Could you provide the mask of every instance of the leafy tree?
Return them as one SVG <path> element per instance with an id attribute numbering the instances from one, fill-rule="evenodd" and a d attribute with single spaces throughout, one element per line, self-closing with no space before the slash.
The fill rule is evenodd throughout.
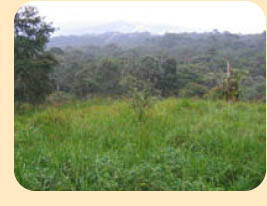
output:
<path id="1" fill-rule="evenodd" d="M 142 79 L 150 81 L 151 83 L 155 83 L 159 78 L 160 73 L 159 68 L 159 63 L 157 59 L 151 56 L 146 56 L 142 58 L 141 62 L 141 66 L 139 71 L 138 72 L 140 76 Z"/>
<path id="2" fill-rule="evenodd" d="M 51 24 L 46 23 L 43 18 L 40 17 L 36 8 L 27 6 L 28 7 L 23 7 L 16 13 L 14 21 L 14 48 L 15 66 L 14 70 L 15 88 L 15 102 L 20 102 L 39 103 L 44 100 L 46 95 L 52 91 L 52 86 L 51 82 L 50 75 L 53 70 L 53 68 L 57 63 L 53 55 L 45 50 L 45 44 L 48 42 L 50 34 L 54 32 L 54 29 Z"/>
<path id="3" fill-rule="evenodd" d="M 95 81 L 96 78 L 95 77 L 94 72 L 96 68 L 96 65 L 92 63 L 90 64 L 86 64 L 78 68 L 76 74 L 75 72 L 74 77 L 73 84 L 71 85 L 71 89 L 77 97 L 84 98 L 90 93 L 94 93 L 97 89 L 97 84 Z"/>
<path id="4" fill-rule="evenodd" d="M 176 60 L 172 58 L 169 58 L 165 60 L 162 65 L 163 73 L 161 77 L 161 79 L 159 87 L 161 88 L 163 97 L 164 96 L 167 96 L 173 94 L 176 89 L 177 83 L 176 67 L 177 65 Z"/>
<path id="5" fill-rule="evenodd" d="M 99 90 L 100 91 L 104 93 L 108 92 L 111 93 L 115 93 L 117 92 L 119 88 L 119 84 L 121 73 L 119 66 L 119 64 L 117 60 L 108 58 L 103 58 L 97 65 L 97 70 L 95 76 L 96 83 Z"/>

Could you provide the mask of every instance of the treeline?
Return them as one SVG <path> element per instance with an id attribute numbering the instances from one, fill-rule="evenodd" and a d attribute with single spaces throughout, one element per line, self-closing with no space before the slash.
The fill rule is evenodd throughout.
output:
<path id="1" fill-rule="evenodd" d="M 265 53 L 266 43 L 266 34 L 242 35 L 232 34 L 228 32 L 220 33 L 215 30 L 209 33 L 186 33 L 176 34 L 168 33 L 164 35 L 154 35 L 147 33 L 135 33 L 131 34 L 109 33 L 98 35 L 70 36 L 66 37 L 56 37 L 49 39 L 53 30 L 50 24 L 40 24 L 36 27 L 36 21 L 30 20 L 34 31 L 37 27 L 38 32 L 28 31 L 21 21 L 15 19 L 15 28 L 21 28 L 20 32 L 15 32 L 15 102 L 42 102 L 52 93 L 70 95 L 76 98 L 85 98 L 95 95 L 109 95 L 124 96 L 129 94 L 133 89 L 139 91 L 149 91 L 150 94 L 165 97 L 170 96 L 208 98 L 223 98 L 224 82 L 226 78 L 227 63 L 229 63 L 234 77 L 238 99 L 242 100 L 265 101 L 266 86 L 265 82 L 266 70 Z M 34 8 L 28 8 L 20 14 L 28 12 L 27 18 L 38 19 L 38 14 Z M 38 52 L 27 55 L 27 51 L 31 49 Z M 16 15 L 19 20 L 19 13 Z M 29 45 L 34 45 L 30 49 Z"/>
<path id="2" fill-rule="evenodd" d="M 93 35 L 70 37 L 57 37 L 51 40 L 51 45 L 56 46 L 58 41 L 61 47 L 50 47 L 49 49 L 56 57 L 60 63 L 55 70 L 53 76 L 55 83 L 55 89 L 74 94 L 79 97 L 85 97 L 92 94 L 113 94 L 122 95 L 128 92 L 134 81 L 138 82 L 140 88 L 142 84 L 149 85 L 152 93 L 164 96 L 176 95 L 177 96 L 196 97 L 203 97 L 220 96 L 219 88 L 226 76 L 227 61 L 229 60 L 232 70 L 239 73 L 239 98 L 243 100 L 258 100 L 265 101 L 265 78 L 266 74 L 265 51 L 265 33 L 252 35 L 240 35 L 232 34 L 227 32 L 221 33 L 215 31 L 210 33 L 198 33 L 166 34 L 162 36 L 157 36 L 146 33 L 127 34 L 111 33 L 97 36 Z M 69 38 L 74 40 L 69 42 L 63 40 L 68 40 Z"/>

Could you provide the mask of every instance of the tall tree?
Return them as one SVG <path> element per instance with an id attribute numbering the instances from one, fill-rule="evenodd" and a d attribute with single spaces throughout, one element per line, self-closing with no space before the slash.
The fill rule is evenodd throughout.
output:
<path id="1" fill-rule="evenodd" d="M 14 69 L 15 91 L 15 102 L 20 102 L 39 103 L 43 101 L 45 97 L 51 90 L 51 82 L 50 75 L 54 67 L 57 63 L 53 55 L 45 50 L 45 45 L 49 40 L 50 34 L 54 32 L 55 30 L 50 23 L 46 23 L 43 18 L 39 16 L 38 10 L 34 7 L 27 6 L 22 8 L 15 14 L 14 25 L 14 56 L 15 60 L 14 63 L 15 67 Z"/>

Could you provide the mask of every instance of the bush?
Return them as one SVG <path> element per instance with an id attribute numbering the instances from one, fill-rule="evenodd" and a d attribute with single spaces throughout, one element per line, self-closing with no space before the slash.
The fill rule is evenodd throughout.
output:
<path id="1" fill-rule="evenodd" d="M 26 113 L 24 112 L 31 111 L 34 107 L 34 106 L 28 103 L 15 103 L 15 112 L 22 113 Z"/>
<path id="2" fill-rule="evenodd" d="M 203 95 L 207 92 L 207 88 L 205 86 L 195 83 L 187 83 L 185 87 L 179 91 L 179 96 L 182 97 L 203 97 Z"/>
<path id="3" fill-rule="evenodd" d="M 72 95 L 68 93 L 60 91 L 57 91 L 51 94 L 46 97 L 46 103 L 50 104 L 59 105 L 64 104 L 64 103 L 72 101 L 74 99 Z"/>

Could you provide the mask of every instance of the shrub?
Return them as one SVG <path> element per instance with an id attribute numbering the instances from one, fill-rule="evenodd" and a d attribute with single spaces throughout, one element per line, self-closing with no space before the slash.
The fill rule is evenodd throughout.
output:
<path id="1" fill-rule="evenodd" d="M 73 96 L 70 94 L 65 92 L 59 91 L 57 91 L 53 93 L 46 97 L 46 102 L 49 104 L 57 105 L 61 105 L 62 104 L 70 101 L 73 100 Z"/>

